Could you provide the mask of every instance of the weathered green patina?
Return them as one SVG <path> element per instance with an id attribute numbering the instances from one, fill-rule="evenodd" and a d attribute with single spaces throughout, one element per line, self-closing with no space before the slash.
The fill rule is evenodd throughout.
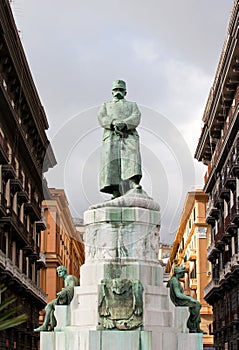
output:
<path id="1" fill-rule="evenodd" d="M 140 151 L 139 146 L 139 135 L 135 128 L 139 125 L 141 114 L 136 103 L 127 101 L 125 100 L 126 90 L 126 86 L 125 82 L 121 80 L 113 82 L 112 88 L 113 100 L 102 104 L 98 114 L 99 123 L 104 129 L 101 156 L 100 185 L 100 191 L 113 194 L 113 197 L 117 197 L 127 192 L 128 189 L 136 188 L 140 188 L 139 183 L 142 176 Z"/>
<path id="2" fill-rule="evenodd" d="M 58 293 L 57 294 L 57 298 L 48 303 L 45 309 L 46 312 L 44 321 L 43 325 L 33 330 L 36 332 L 45 331 L 52 331 L 56 325 L 57 324 L 56 319 L 54 313 L 55 309 L 55 305 L 69 305 L 74 295 L 74 287 L 79 285 L 79 282 L 76 276 L 70 275 L 67 274 L 67 268 L 64 266 L 58 266 L 57 269 L 58 276 L 64 279 L 64 281 L 65 287 Z"/>
<path id="3" fill-rule="evenodd" d="M 101 282 L 99 294 L 99 304 L 98 308 L 99 316 L 99 327 L 103 329 L 112 329 L 116 328 L 120 330 L 128 330 L 137 328 L 141 326 L 143 321 L 142 317 L 143 315 L 143 288 L 141 282 L 137 280 L 132 280 L 116 278 L 114 279 L 106 279 Z"/>
<path id="4" fill-rule="evenodd" d="M 189 296 L 183 294 L 183 290 L 182 286 L 180 282 L 180 278 L 183 278 L 185 274 L 185 267 L 183 266 L 176 266 L 174 269 L 174 273 L 170 280 L 169 280 L 167 285 L 170 289 L 170 297 L 175 306 L 188 306 L 189 308 L 190 315 L 187 322 L 187 326 L 189 330 L 190 333 L 203 333 L 203 332 L 200 328 L 200 324 L 201 320 L 200 315 L 201 304 L 195 299 Z"/>

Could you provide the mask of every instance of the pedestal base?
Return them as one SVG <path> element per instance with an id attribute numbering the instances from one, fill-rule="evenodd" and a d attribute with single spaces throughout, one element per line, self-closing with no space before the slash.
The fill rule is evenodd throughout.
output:
<path id="1" fill-rule="evenodd" d="M 159 207 L 149 198 L 144 194 L 139 198 L 131 192 L 129 197 L 119 199 L 116 204 L 126 203 L 129 207 L 97 207 L 85 213 L 85 223 L 86 263 L 81 268 L 81 279 L 79 287 L 75 287 L 74 294 L 70 307 L 66 307 L 65 312 L 56 308 L 57 326 L 53 333 L 41 332 L 41 350 L 64 350 L 68 349 L 81 350 L 189 350 L 203 350 L 202 334 L 189 334 L 186 325 L 189 314 L 187 307 L 175 307 L 169 298 L 169 290 L 163 285 L 163 270 L 157 260 L 160 218 Z M 132 329 L 126 328 L 115 327 L 118 321 L 122 322 L 125 327 L 125 320 L 131 320 L 134 315 L 140 316 L 140 322 L 133 324 Z M 141 308 L 138 308 L 137 290 L 133 289 L 135 285 L 140 286 L 140 294 Z M 130 314 L 126 318 L 123 312 L 126 306 Z M 126 281 L 123 289 L 118 289 L 122 280 Z M 114 283 L 114 289 L 108 286 L 109 281 Z M 109 322 L 101 323 L 101 319 L 105 317 Z M 120 317 L 114 313 L 119 311 Z M 147 205 L 146 209 L 142 205 Z M 102 294 L 102 284 L 104 288 Z M 111 295 L 115 293 L 117 297 Z M 122 294 L 122 299 L 118 296 Z M 115 303 L 111 303 L 112 299 Z"/>
<path id="2" fill-rule="evenodd" d="M 107 350 L 111 349 L 118 350 L 164 350 L 168 349 L 173 350 L 202 350 L 202 334 L 178 333 L 167 332 L 137 331 L 91 331 L 93 330 L 85 331 L 79 331 L 75 328 L 72 327 L 63 332 L 41 332 L 41 350 L 64 350 L 68 349 L 81 350 Z"/>

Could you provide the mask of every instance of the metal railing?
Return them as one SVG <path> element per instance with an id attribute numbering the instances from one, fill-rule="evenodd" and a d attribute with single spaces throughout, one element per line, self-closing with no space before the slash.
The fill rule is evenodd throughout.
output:
<path id="1" fill-rule="evenodd" d="M 204 297 L 214 288 L 220 287 L 219 286 L 219 280 L 217 279 L 212 279 L 209 283 L 204 289 Z"/>
<path id="2" fill-rule="evenodd" d="M 15 265 L 13 263 L 9 258 L 6 258 L 6 256 L 0 249 L 0 262 L 5 268 L 5 270 L 11 273 L 12 277 L 18 279 L 22 286 L 29 290 L 44 302 L 46 301 L 47 295 L 47 294 L 42 291 L 37 285 L 32 282 L 32 280 L 22 273 L 20 269 Z"/>

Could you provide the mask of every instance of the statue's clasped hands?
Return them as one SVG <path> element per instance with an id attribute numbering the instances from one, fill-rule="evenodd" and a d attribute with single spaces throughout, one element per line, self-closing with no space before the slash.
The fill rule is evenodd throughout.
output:
<path id="1" fill-rule="evenodd" d="M 120 130 L 124 130 L 122 129 L 126 128 L 126 124 L 123 122 L 119 120 L 115 120 L 113 123 L 114 129 Z"/>

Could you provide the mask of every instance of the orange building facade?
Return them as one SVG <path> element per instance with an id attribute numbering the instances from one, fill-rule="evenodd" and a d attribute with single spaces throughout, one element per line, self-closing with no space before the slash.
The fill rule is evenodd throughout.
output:
<path id="1" fill-rule="evenodd" d="M 47 301 L 48 302 L 56 297 L 56 293 L 60 291 L 63 286 L 64 281 L 57 276 L 56 268 L 61 265 L 65 265 L 67 267 L 68 273 L 80 278 L 80 267 L 84 262 L 84 247 L 80 232 L 78 232 L 70 212 L 68 202 L 64 190 L 60 189 L 49 189 L 51 197 L 43 201 L 43 207 L 46 224 L 46 229 L 41 234 L 41 258 L 46 267 L 41 270 L 41 279 L 40 277 L 41 288 L 48 294 Z"/>
<path id="2" fill-rule="evenodd" d="M 188 193 L 185 202 L 183 212 L 182 212 L 178 228 L 173 244 L 172 251 L 165 269 L 167 273 L 172 272 L 174 265 L 185 265 L 187 272 L 185 275 L 184 284 L 184 293 L 198 300 L 202 304 L 201 313 L 201 329 L 208 333 L 209 333 L 209 326 L 212 322 L 212 308 L 204 299 L 204 289 L 211 279 L 211 267 L 209 262 L 207 259 L 207 248 L 210 243 L 210 226 L 205 222 L 206 210 L 208 199 L 208 195 L 201 190 L 197 190 Z M 206 333 L 203 337 L 204 348 L 213 348 L 213 336 Z"/>

